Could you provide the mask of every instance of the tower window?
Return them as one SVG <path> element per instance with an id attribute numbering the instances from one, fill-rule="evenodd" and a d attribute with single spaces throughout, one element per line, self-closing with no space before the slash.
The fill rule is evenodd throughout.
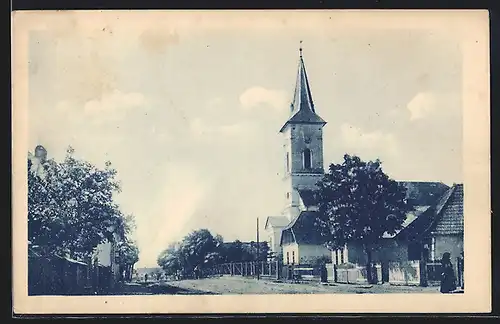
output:
<path id="1" fill-rule="evenodd" d="M 291 198 L 290 197 L 290 192 L 287 192 L 286 195 L 287 199 Z"/>
<path id="2" fill-rule="evenodd" d="M 304 169 L 311 169 L 312 161 L 312 155 L 310 149 L 306 148 L 303 152 L 303 163 Z"/>
<path id="3" fill-rule="evenodd" d="M 292 264 L 295 264 L 295 251 L 292 251 Z"/>
<path id="4" fill-rule="evenodd" d="M 289 154 L 287 151 L 286 156 L 286 171 L 289 172 L 290 170 L 290 165 Z"/>
<path id="5" fill-rule="evenodd" d="M 286 263 L 288 264 L 290 263 L 289 260 L 290 262 L 289 258 L 290 260 L 289 256 L 289 252 L 287 252 L 286 255 Z"/>

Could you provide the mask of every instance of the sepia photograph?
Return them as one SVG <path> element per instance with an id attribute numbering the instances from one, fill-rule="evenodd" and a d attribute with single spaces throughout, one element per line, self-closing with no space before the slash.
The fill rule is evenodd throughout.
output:
<path id="1" fill-rule="evenodd" d="M 127 297 L 146 312 L 153 312 L 139 298 L 190 295 L 182 307 L 215 307 L 217 295 L 257 297 L 262 308 L 284 311 L 280 298 L 294 298 L 294 304 L 326 298 L 361 298 L 371 295 L 389 307 L 394 299 L 422 296 L 422 302 L 444 297 L 442 304 L 457 305 L 480 296 L 488 308 L 489 280 L 489 89 L 487 12 L 312 11 L 278 12 L 72 12 L 18 13 L 13 18 L 14 95 L 13 99 L 14 161 L 18 171 L 15 203 L 26 207 L 14 208 L 14 265 L 21 298 L 44 298 L 46 310 L 58 308 L 54 298 L 93 297 L 111 303 L 114 297 Z M 351 299 L 357 311 L 372 311 L 376 308 Z M 228 310 L 232 299 L 223 299 Z"/>

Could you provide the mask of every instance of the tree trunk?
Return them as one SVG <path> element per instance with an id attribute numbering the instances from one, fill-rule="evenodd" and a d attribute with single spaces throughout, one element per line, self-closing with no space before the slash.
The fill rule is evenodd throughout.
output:
<path id="1" fill-rule="evenodd" d="M 366 253 L 367 257 L 366 271 L 367 275 L 367 281 L 369 284 L 373 283 L 372 262 L 372 250 L 369 248 L 365 248 Z"/>

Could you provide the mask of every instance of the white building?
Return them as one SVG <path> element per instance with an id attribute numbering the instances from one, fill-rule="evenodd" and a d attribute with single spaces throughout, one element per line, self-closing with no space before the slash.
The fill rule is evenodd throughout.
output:
<path id="1" fill-rule="evenodd" d="M 284 124 L 280 131 L 283 137 L 284 157 L 284 175 L 283 179 L 286 189 L 284 193 L 286 201 L 284 208 L 280 216 L 271 216 L 267 218 L 265 228 L 272 252 L 282 255 L 284 264 L 292 264 L 308 263 L 321 256 L 330 257 L 330 253 L 323 245 L 320 238 L 311 227 L 316 217 L 317 209 L 315 199 L 316 184 L 324 176 L 323 153 L 323 127 L 327 124 L 316 112 L 311 93 L 301 49 L 294 97 L 290 107 L 290 117 Z"/>

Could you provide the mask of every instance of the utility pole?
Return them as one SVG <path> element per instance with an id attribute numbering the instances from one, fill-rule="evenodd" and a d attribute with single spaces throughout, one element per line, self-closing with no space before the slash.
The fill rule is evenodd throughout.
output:
<path id="1" fill-rule="evenodd" d="M 259 268 L 260 260 L 259 254 L 260 250 L 259 235 L 259 218 L 257 217 L 256 231 L 257 231 L 256 235 L 257 247 L 257 268 L 256 266 L 257 280 L 261 279 L 260 278 L 260 266 Z"/>

